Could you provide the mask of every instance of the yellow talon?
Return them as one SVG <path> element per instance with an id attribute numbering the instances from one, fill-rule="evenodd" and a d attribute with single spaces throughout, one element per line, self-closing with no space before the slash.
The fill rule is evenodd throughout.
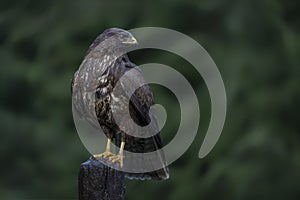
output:
<path id="1" fill-rule="evenodd" d="M 111 161 L 113 163 L 119 162 L 120 163 L 120 167 L 123 167 L 123 160 L 124 156 L 119 155 L 116 155 L 109 157 L 109 161 Z"/>
<path id="2" fill-rule="evenodd" d="M 113 156 L 114 154 L 108 151 L 105 151 L 105 152 L 101 154 L 96 154 L 92 156 L 97 159 L 102 158 L 107 158 Z"/>
<path id="3" fill-rule="evenodd" d="M 110 147 L 111 139 L 108 139 L 107 146 L 106 145 L 106 150 L 105 152 L 101 154 L 96 154 L 92 156 L 97 159 L 102 158 L 107 158 L 113 163 L 118 162 L 120 163 L 120 167 L 123 167 L 123 157 L 124 159 L 123 152 L 125 144 L 126 143 L 122 141 L 121 144 L 120 149 L 118 155 L 116 155 L 110 152 Z"/>
<path id="4" fill-rule="evenodd" d="M 114 154 L 110 152 L 110 146 L 111 140 L 112 139 L 108 138 L 106 149 L 106 150 L 105 152 L 101 154 L 96 154 L 92 156 L 97 159 L 102 158 L 107 158 L 114 155 Z"/>
<path id="5" fill-rule="evenodd" d="M 109 159 L 112 163 L 119 162 L 120 162 L 120 166 L 122 169 L 123 165 L 123 157 L 124 159 L 123 152 L 125 144 L 126 143 L 122 141 L 121 144 L 120 149 L 118 155 L 116 155 L 109 157 Z"/>

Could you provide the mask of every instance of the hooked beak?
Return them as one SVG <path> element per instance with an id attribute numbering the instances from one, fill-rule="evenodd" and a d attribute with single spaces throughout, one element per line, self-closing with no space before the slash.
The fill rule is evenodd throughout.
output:
<path id="1" fill-rule="evenodd" d="M 123 42 L 121 43 L 125 44 L 129 44 L 134 45 L 138 44 L 137 40 L 133 37 L 132 36 L 131 40 Z"/>

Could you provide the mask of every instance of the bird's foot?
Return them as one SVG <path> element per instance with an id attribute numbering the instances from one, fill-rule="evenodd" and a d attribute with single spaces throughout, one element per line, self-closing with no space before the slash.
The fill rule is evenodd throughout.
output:
<path id="1" fill-rule="evenodd" d="M 92 156 L 97 159 L 104 158 L 108 158 L 112 156 L 115 156 L 115 154 L 113 154 L 113 153 L 109 151 L 105 151 L 105 152 L 101 154 L 96 154 Z"/>
<path id="2" fill-rule="evenodd" d="M 123 166 L 123 160 L 124 156 L 119 154 L 118 155 L 114 155 L 110 157 L 109 156 L 109 160 L 113 163 L 115 163 L 119 162 L 121 169 Z"/>

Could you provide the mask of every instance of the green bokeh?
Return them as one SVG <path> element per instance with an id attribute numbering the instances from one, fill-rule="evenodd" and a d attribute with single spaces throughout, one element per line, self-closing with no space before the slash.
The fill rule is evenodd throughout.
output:
<path id="1" fill-rule="evenodd" d="M 173 0 L 155 1 L 101 0 L 45 1 L 31 0 L 2 0 L 0 6 L 0 130 L 0 199 L 77 199 L 77 175 L 80 163 L 84 162 L 90 155 L 81 143 L 74 126 L 71 109 L 70 80 L 73 74 L 80 64 L 87 49 L 97 35 L 107 28 L 116 27 L 127 29 L 148 26 L 164 27 L 180 31 L 192 37 L 205 47 L 215 61 L 223 77 L 228 97 L 228 113 L 223 133 L 214 150 L 204 159 L 197 159 L 198 152 L 209 122 L 210 114 L 210 103 L 207 89 L 201 78 L 192 76 L 194 71 L 188 63 L 173 55 L 166 52 L 147 50 L 132 55 L 132 60 L 138 64 L 156 62 L 170 65 L 186 75 L 197 92 L 200 101 L 201 115 L 199 134 L 184 156 L 170 166 L 171 179 L 162 182 L 152 181 L 127 181 L 127 200 L 168 199 L 172 200 L 191 199 L 273 199 L 300 199 L 300 128 L 299 121 L 300 105 L 300 26 L 299 1 L 259 0 L 248 1 L 218 0 Z M 167 104 L 167 109 L 173 121 L 178 122 L 178 104 L 166 90 L 153 85 L 158 102 Z M 165 127 L 162 135 L 167 142 L 174 136 L 178 124 L 174 123 Z"/>

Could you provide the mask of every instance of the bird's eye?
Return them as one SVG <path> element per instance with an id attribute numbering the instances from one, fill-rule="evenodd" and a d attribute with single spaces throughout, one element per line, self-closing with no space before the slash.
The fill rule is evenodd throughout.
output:
<path id="1" fill-rule="evenodd" d="M 121 39 L 127 38 L 126 37 L 126 36 L 122 34 L 120 35 Z"/>

